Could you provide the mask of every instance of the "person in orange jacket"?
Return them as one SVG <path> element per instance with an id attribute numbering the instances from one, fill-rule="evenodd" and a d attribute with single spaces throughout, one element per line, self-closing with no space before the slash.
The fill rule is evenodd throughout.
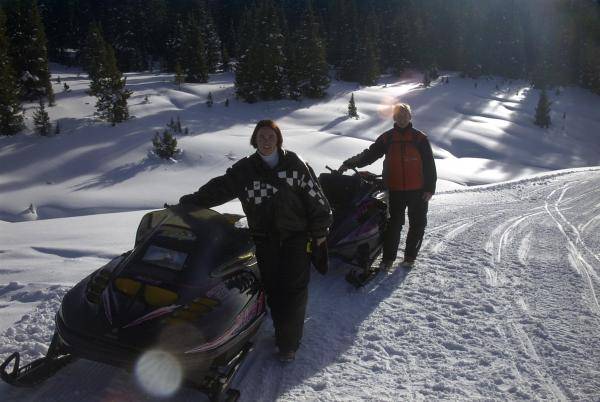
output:
<path id="1" fill-rule="evenodd" d="M 408 208 L 409 227 L 406 242 L 403 265 L 411 268 L 417 257 L 422 241 L 427 221 L 428 204 L 435 191 L 437 176 L 435 164 L 431 147 L 426 135 L 412 126 L 412 115 L 410 105 L 403 103 L 397 103 L 393 109 L 394 127 L 380 135 L 372 145 L 359 154 L 345 160 L 338 171 L 342 172 L 349 168 L 356 168 L 366 166 L 384 156 L 383 179 L 388 190 L 390 219 L 384 235 L 383 257 L 381 262 L 380 269 L 389 270 L 392 266 L 397 254 L 402 227 L 405 222 L 405 212 Z"/>

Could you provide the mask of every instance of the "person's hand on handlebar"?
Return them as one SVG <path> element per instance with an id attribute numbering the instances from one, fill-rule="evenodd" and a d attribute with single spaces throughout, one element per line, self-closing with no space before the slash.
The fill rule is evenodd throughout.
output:
<path id="1" fill-rule="evenodd" d="M 338 169 L 337 171 L 339 174 L 343 174 L 347 169 L 348 171 L 349 167 L 343 163 L 342 164 Z"/>

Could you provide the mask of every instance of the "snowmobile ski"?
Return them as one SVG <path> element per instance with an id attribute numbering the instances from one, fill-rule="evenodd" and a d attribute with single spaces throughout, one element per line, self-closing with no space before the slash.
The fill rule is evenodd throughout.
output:
<path id="1" fill-rule="evenodd" d="M 370 268 L 366 269 L 354 269 L 349 272 L 346 276 L 346 280 L 357 288 L 363 287 L 374 279 L 381 271 L 377 268 Z"/>
<path id="2" fill-rule="evenodd" d="M 32 387 L 41 383 L 52 376 L 61 369 L 73 361 L 75 357 L 70 354 L 61 354 L 58 337 L 55 333 L 46 356 L 36 360 L 22 367 L 20 365 L 20 356 L 19 352 L 15 352 L 8 357 L 0 366 L 0 376 L 8 384 L 19 387 Z M 11 363 L 13 364 L 12 368 L 9 372 L 8 368 Z"/>

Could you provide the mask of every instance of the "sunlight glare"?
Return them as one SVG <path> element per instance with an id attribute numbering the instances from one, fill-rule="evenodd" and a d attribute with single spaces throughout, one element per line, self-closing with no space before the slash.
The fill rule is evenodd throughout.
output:
<path id="1" fill-rule="evenodd" d="M 165 351 L 159 350 L 150 350 L 142 355 L 135 365 L 135 376 L 138 383 L 144 391 L 153 396 L 158 397 L 167 397 L 173 395 L 179 388 L 182 381 L 183 373 L 181 365 L 177 359 L 171 354 Z"/>

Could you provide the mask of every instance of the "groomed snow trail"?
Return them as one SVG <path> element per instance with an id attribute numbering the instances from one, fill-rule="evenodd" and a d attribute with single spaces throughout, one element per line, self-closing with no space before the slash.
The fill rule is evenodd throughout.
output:
<path id="1" fill-rule="evenodd" d="M 262 327 L 254 353 L 244 366 L 236 384 L 242 391 L 242 401 L 421 400 L 599 400 L 600 390 L 600 235 L 600 169 L 559 172 L 529 179 L 435 195 L 430 207 L 429 224 L 418 264 L 409 273 L 400 267 L 357 292 L 342 279 L 348 268 L 337 264 L 325 278 L 314 273 L 303 342 L 295 362 L 285 365 L 275 361 L 270 321 Z M 0 384 L 0 398 L 7 401 L 28 400 L 155 400 L 138 389 L 132 376 L 120 370 L 92 362 L 78 361 L 35 390 L 13 389 Z M 0 356 L 8 356 L 8 346 L 26 349 L 31 357 L 40 353 L 38 341 L 26 330 L 37 313 L 49 318 L 58 305 L 52 297 L 6 331 Z M 172 400 L 198 400 L 200 393 L 184 388 Z M 51 320 L 44 321 L 45 334 L 51 333 Z M 65 290 L 60 287 L 50 294 L 61 295 Z M 3 293 L 16 292 L 15 283 Z"/>
<path id="2" fill-rule="evenodd" d="M 594 400 L 600 397 L 600 311 L 598 307 L 600 296 L 600 221 L 600 170 L 562 174 L 438 195 L 431 204 L 426 238 L 418 265 L 408 274 L 402 267 L 363 291 L 354 292 L 342 281 L 343 271 L 324 278 L 314 276 L 304 342 L 296 362 L 285 366 L 269 359 L 245 376 L 241 385 L 245 401 L 262 400 L 406 400 L 507 399 Z"/>

